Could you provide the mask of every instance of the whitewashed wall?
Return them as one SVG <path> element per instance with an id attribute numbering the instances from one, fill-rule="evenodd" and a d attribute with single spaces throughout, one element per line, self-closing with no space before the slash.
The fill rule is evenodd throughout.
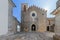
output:
<path id="1" fill-rule="evenodd" d="M 3 35 L 7 33 L 8 31 L 8 0 L 0 0 L 0 35 Z"/>

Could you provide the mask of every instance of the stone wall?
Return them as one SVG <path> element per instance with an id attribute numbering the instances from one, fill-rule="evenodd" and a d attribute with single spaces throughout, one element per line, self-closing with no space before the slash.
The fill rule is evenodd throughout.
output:
<path id="1" fill-rule="evenodd" d="M 58 34 L 60 33 L 60 11 L 57 15 L 56 13 L 55 22 L 55 26 L 56 24 L 55 29 L 55 33 Z"/>
<path id="2" fill-rule="evenodd" d="M 55 22 L 55 17 L 53 18 L 47 18 L 47 29 L 49 27 L 49 30 L 50 32 L 54 32 Z M 47 30 L 47 31 L 48 31 L 48 30 Z"/>
<path id="3" fill-rule="evenodd" d="M 54 35 L 53 38 L 53 40 L 60 40 L 60 36 L 58 35 Z"/>

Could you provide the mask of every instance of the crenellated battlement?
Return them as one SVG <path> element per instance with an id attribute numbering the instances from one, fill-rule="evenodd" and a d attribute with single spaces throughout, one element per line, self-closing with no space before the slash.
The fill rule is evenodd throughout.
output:
<path id="1" fill-rule="evenodd" d="M 60 0 L 58 0 L 56 3 L 56 8 L 60 7 Z"/>
<path id="2" fill-rule="evenodd" d="M 33 6 L 28 7 L 28 10 L 32 8 L 36 8 L 37 9 L 44 12 L 46 12 L 48 11 L 44 9 L 36 6 L 35 5 L 31 5 Z"/>
<path id="3" fill-rule="evenodd" d="M 46 12 L 48 11 L 35 5 L 29 6 L 29 8 L 27 3 L 22 3 L 21 6 L 21 10 L 26 12 L 28 10 L 32 8 L 37 9 L 38 9 L 39 11 Z"/>

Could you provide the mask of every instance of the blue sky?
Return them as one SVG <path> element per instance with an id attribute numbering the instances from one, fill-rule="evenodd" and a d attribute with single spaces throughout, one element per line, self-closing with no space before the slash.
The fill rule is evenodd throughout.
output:
<path id="1" fill-rule="evenodd" d="M 53 16 L 50 14 L 56 7 L 56 4 L 57 0 L 13 0 L 14 4 L 15 2 L 16 7 L 14 8 L 13 9 L 13 14 L 21 23 L 21 3 L 28 3 L 28 7 L 29 6 L 35 5 L 36 6 L 47 10 L 47 17 L 49 17 L 49 18 Z"/>

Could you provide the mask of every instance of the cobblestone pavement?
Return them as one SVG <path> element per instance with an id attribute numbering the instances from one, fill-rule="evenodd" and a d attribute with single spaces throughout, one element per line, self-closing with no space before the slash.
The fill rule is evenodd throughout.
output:
<path id="1" fill-rule="evenodd" d="M 36 32 L 29 32 L 27 33 L 23 32 L 25 33 L 20 33 L 12 34 L 8 36 L 2 36 L 1 35 L 0 40 L 53 40 L 53 38 L 49 36 L 48 37 L 49 33 L 45 32 L 44 33 Z M 46 36 L 46 34 L 47 34 L 47 35 Z M 51 34 L 50 33 L 50 35 L 51 35 Z"/>
<path id="2" fill-rule="evenodd" d="M 46 36 L 50 37 L 54 37 L 52 36 L 56 34 L 52 32 L 45 32 Z M 48 35 L 47 36 L 47 34 L 48 34 Z"/>
<path id="3" fill-rule="evenodd" d="M 45 32 L 45 36 L 46 36 L 50 39 L 48 40 L 53 40 L 53 36 L 56 34 L 52 32 Z"/>

